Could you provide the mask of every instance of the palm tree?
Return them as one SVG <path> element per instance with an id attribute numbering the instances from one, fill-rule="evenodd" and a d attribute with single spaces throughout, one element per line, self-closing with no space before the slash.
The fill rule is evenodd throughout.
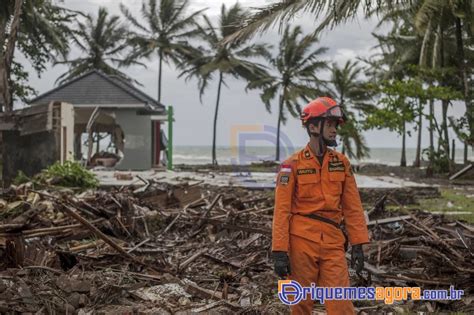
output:
<path id="1" fill-rule="evenodd" d="M 459 0 L 447 1 L 425 0 L 416 12 L 414 22 L 418 31 L 428 33 L 435 29 L 437 37 L 437 49 L 434 53 L 438 54 L 439 66 L 444 67 L 449 64 L 446 51 L 452 46 L 452 42 L 455 42 L 455 49 L 453 63 L 457 67 L 461 84 L 458 85 L 463 93 L 466 110 L 466 124 L 469 131 L 462 140 L 467 144 L 474 146 L 474 104 L 472 100 L 471 88 L 472 80 L 470 77 L 470 64 L 466 56 L 471 52 L 466 47 L 473 42 L 474 22 L 474 4 L 470 1 Z M 448 101 L 443 101 L 443 115 L 444 145 L 448 157 L 449 155 L 449 144 L 447 128 L 447 113 Z M 455 38 L 445 44 L 445 39 L 448 35 L 450 30 L 454 30 L 454 34 L 450 34 Z M 457 125 L 453 125 L 454 129 L 459 130 L 463 126 Z M 450 173 L 453 169 L 453 165 L 450 162 Z M 441 82 L 445 87 L 448 82 Z"/>
<path id="2" fill-rule="evenodd" d="M 212 164 L 217 166 L 216 151 L 216 139 L 218 114 L 220 102 L 222 84 L 226 85 L 225 79 L 228 75 L 237 78 L 243 78 L 249 81 L 252 81 L 267 75 L 265 67 L 257 63 L 253 62 L 250 58 L 262 56 L 268 53 L 266 44 L 248 44 L 248 40 L 237 41 L 226 44 L 221 43 L 223 39 L 233 33 L 238 29 L 239 25 L 247 16 L 248 12 L 241 7 L 238 2 L 228 9 L 223 3 L 218 25 L 215 27 L 207 16 L 203 16 L 204 22 L 204 26 L 198 26 L 200 38 L 206 43 L 208 47 L 200 49 L 200 53 L 192 59 L 188 65 L 179 76 L 186 76 L 186 80 L 192 77 L 197 77 L 199 81 L 200 96 L 202 96 L 209 82 L 216 73 L 218 78 L 217 85 L 217 95 L 213 125 Z"/>
<path id="3" fill-rule="evenodd" d="M 196 18 L 201 14 L 203 10 L 199 10 L 186 16 L 186 12 L 189 6 L 189 0 L 160 0 L 158 5 L 156 0 L 148 0 L 148 4 L 144 0 L 142 5 L 141 12 L 143 19 L 147 24 L 146 26 L 139 22 L 130 12 L 127 7 L 121 4 L 121 11 L 130 23 L 137 28 L 138 32 L 131 32 L 129 42 L 134 48 L 129 57 L 132 61 L 143 57 L 148 58 L 152 58 L 157 54 L 159 60 L 158 77 L 158 92 L 157 101 L 161 102 L 162 74 L 162 65 L 163 61 L 168 64 L 171 62 L 178 66 L 192 55 L 196 53 L 195 50 L 188 42 L 190 38 L 196 35 Z"/>
<path id="4" fill-rule="evenodd" d="M 321 82 L 318 78 L 319 71 L 323 70 L 327 67 L 326 62 L 320 60 L 319 57 L 329 49 L 324 46 L 314 50 L 314 45 L 319 42 L 315 36 L 303 36 L 301 27 L 297 26 L 293 29 L 287 26 L 280 41 L 278 53 L 276 57 L 266 54 L 265 56 L 269 63 L 274 69 L 276 74 L 265 77 L 250 83 L 247 88 L 254 89 L 258 88 L 262 89 L 261 98 L 270 113 L 271 103 L 278 95 L 278 111 L 277 134 L 276 153 L 275 157 L 276 161 L 280 161 L 280 133 L 281 123 L 285 124 L 287 119 L 285 113 L 285 109 L 295 118 L 301 113 L 300 100 L 306 101 L 317 96 Z"/>
<path id="5" fill-rule="evenodd" d="M 70 60 L 58 61 L 57 64 L 67 64 L 71 67 L 67 72 L 58 77 L 57 82 L 61 84 L 94 69 L 99 70 L 105 74 L 117 76 L 127 81 L 133 81 L 129 77 L 111 64 L 115 64 L 119 67 L 123 65 L 124 59 L 121 55 L 127 48 L 127 44 L 125 35 L 126 31 L 126 27 L 121 22 L 119 17 L 114 15 L 110 16 L 106 8 L 100 7 L 96 18 L 90 15 L 85 16 L 85 22 L 78 21 L 75 29 L 73 33 L 73 41 L 79 48 L 85 56 Z"/>
<path id="6" fill-rule="evenodd" d="M 369 149 L 362 134 L 360 125 L 357 121 L 356 116 L 352 110 L 363 112 L 369 108 L 373 108 L 372 104 L 368 103 L 371 97 L 365 87 L 365 83 L 359 78 L 364 69 L 358 66 L 358 62 L 351 62 L 349 59 L 341 69 L 335 62 L 331 68 L 331 75 L 329 88 L 330 94 L 337 102 L 341 106 L 348 117 L 347 122 L 340 127 L 339 133 L 342 138 L 342 152 L 348 154 L 350 158 L 355 158 L 359 159 L 369 156 Z"/>
<path id="7" fill-rule="evenodd" d="M 0 112 L 4 105 L 6 112 L 12 109 L 14 97 L 24 98 L 23 93 L 25 89 L 33 90 L 21 84 L 22 79 L 27 75 L 20 63 L 14 62 L 15 49 L 19 50 L 29 61 L 38 74 L 45 70 L 46 64 L 58 55 L 65 55 L 68 50 L 68 37 L 70 33 L 68 25 L 75 15 L 75 13 L 58 6 L 47 0 L 33 0 L 29 1 L 15 0 L 9 0 L 0 2 Z"/>
<path id="8" fill-rule="evenodd" d="M 258 8 L 255 11 L 245 22 L 242 27 L 233 34 L 227 38 L 227 41 L 237 40 L 251 36 L 258 32 L 262 32 L 278 24 L 280 29 L 287 23 L 297 14 L 303 12 L 310 13 L 317 17 L 324 13 L 323 21 L 316 27 L 314 34 L 318 33 L 322 30 L 328 27 L 332 28 L 356 16 L 357 12 L 362 8 L 367 15 L 372 11 L 387 7 L 391 9 L 401 6 L 411 5 L 412 0 L 396 0 L 374 1 L 358 0 L 354 1 L 340 0 L 328 0 L 324 1 L 318 0 L 279 0 L 264 7 Z"/>

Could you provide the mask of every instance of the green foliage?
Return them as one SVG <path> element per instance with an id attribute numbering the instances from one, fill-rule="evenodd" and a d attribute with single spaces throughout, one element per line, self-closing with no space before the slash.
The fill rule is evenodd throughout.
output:
<path id="1" fill-rule="evenodd" d="M 398 80 L 391 80 L 389 81 L 384 81 L 380 86 L 372 85 L 369 87 L 381 95 L 381 97 L 379 101 L 380 107 L 369 109 L 366 114 L 367 116 L 364 125 L 365 129 L 377 128 L 378 129 L 387 128 L 400 134 L 404 133 L 404 124 L 407 122 L 412 122 L 416 116 L 416 99 L 422 91 L 420 82 L 413 80 L 404 81 Z"/>
<path id="2" fill-rule="evenodd" d="M 13 184 L 16 185 L 20 185 L 28 182 L 32 180 L 24 173 L 24 172 L 20 170 L 17 175 L 13 181 Z"/>
<path id="3" fill-rule="evenodd" d="M 31 0 L 23 2 L 20 19 L 20 25 L 17 36 L 16 47 L 16 51 L 20 51 L 26 58 L 37 73 L 40 74 L 45 70 L 48 63 L 60 56 L 65 56 L 69 49 L 68 43 L 70 34 L 69 25 L 76 15 L 76 13 L 56 5 L 50 0 Z M 35 90 L 28 85 L 28 74 L 13 56 L 10 66 L 11 70 L 8 74 L 8 79 L 10 82 L 10 90 L 14 100 L 20 100 L 25 102 L 36 94 Z M 0 53 L 5 53 L 7 36 L 6 31 L 13 15 L 14 5 L 15 1 L 11 0 L 2 0 L 0 4 L 0 34 Z"/>
<path id="4" fill-rule="evenodd" d="M 446 173 L 449 169 L 449 162 L 450 164 L 449 158 L 445 151 L 444 151 L 441 147 L 439 151 L 432 151 L 428 148 L 427 148 L 423 150 L 423 153 L 430 162 L 430 167 L 433 173 L 439 174 L 442 173 Z"/>
<path id="5" fill-rule="evenodd" d="M 30 62 L 34 69 L 39 73 L 43 72 L 46 68 L 47 63 L 59 55 L 65 55 L 69 49 L 68 45 L 70 32 L 69 25 L 74 19 L 77 13 L 56 5 L 50 0 L 31 0 L 23 2 L 20 27 L 18 35 L 17 46 Z M 2 1 L 0 8 L 0 16 L 4 18 L 8 17 L 13 13 L 14 1 Z"/>
<path id="6" fill-rule="evenodd" d="M 367 118 L 364 127 L 365 129 L 376 128 L 387 128 L 400 134 L 403 132 L 403 123 L 413 122 L 418 115 L 419 103 L 425 104 L 429 99 L 448 100 L 462 99 L 462 94 L 458 91 L 450 87 L 444 86 L 424 85 L 422 81 L 417 77 L 404 80 L 390 80 L 382 81 L 380 85 L 372 84 L 368 87 L 381 96 L 379 101 L 380 107 L 367 110 Z"/>
<path id="7" fill-rule="evenodd" d="M 28 83 L 29 79 L 29 72 L 25 71 L 23 65 L 13 60 L 12 66 L 10 82 L 11 87 L 14 100 L 18 100 L 27 103 L 28 100 L 37 95 L 37 93 L 35 89 L 31 87 Z"/>
<path id="8" fill-rule="evenodd" d="M 67 161 L 62 164 L 59 161 L 49 167 L 41 173 L 39 177 L 43 180 L 50 182 L 55 185 L 66 187 L 89 188 L 98 188 L 99 182 L 95 175 L 86 169 L 78 163 L 74 161 Z"/>

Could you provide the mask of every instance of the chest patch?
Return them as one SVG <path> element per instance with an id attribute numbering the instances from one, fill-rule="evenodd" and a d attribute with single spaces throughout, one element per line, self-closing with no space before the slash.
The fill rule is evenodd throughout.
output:
<path id="1" fill-rule="evenodd" d="M 312 174 L 316 174 L 316 169 L 312 168 L 310 169 L 298 169 L 297 171 L 297 175 L 303 175 Z"/>
<path id="2" fill-rule="evenodd" d="M 344 172 L 345 170 L 345 166 L 343 162 L 342 161 L 339 161 L 335 162 L 329 162 L 328 165 L 328 171 L 331 172 Z"/>

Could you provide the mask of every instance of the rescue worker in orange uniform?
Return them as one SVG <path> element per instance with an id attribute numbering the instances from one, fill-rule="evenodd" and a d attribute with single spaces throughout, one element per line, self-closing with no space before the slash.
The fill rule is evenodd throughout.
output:
<path id="1" fill-rule="evenodd" d="M 310 287 L 312 282 L 319 287 L 350 287 L 348 268 L 345 256 L 345 244 L 346 238 L 340 227 L 343 219 L 352 249 L 351 263 L 358 273 L 363 270 L 364 258 L 362 244 L 369 242 L 367 227 L 359 194 L 349 161 L 345 155 L 329 148 L 336 146 L 336 134 L 338 124 L 343 123 L 344 116 L 341 109 L 333 99 L 326 97 L 321 97 L 312 101 L 303 109 L 301 120 L 310 137 L 309 142 L 305 148 L 295 153 L 280 165 L 275 193 L 275 204 L 272 231 L 272 252 L 275 272 L 281 277 L 297 281 L 303 286 Z M 356 313 L 351 300 L 326 300 L 324 304 L 328 315 L 338 314 L 343 315 Z M 310 297 L 291 307 L 291 314 L 311 314 L 314 301 Z"/>

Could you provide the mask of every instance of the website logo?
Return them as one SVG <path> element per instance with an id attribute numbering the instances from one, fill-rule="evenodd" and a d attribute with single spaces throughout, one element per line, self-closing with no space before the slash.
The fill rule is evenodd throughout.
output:
<path id="1" fill-rule="evenodd" d="M 267 125 L 255 124 L 257 125 L 235 125 L 231 127 L 231 139 L 230 143 L 231 147 L 231 164 L 238 165 L 247 165 L 253 162 L 266 161 L 274 161 L 276 157 L 277 135 L 277 128 Z M 279 141 L 280 145 L 280 152 L 279 156 L 280 160 L 283 159 L 292 154 L 295 150 L 294 146 L 287 135 L 280 130 L 280 137 Z"/>

